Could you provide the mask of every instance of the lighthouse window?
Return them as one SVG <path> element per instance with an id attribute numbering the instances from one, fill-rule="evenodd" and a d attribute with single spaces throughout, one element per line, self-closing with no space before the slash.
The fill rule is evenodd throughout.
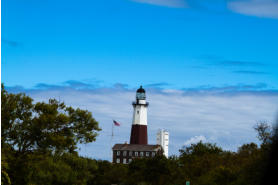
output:
<path id="1" fill-rule="evenodd" d="M 144 152 L 140 152 L 140 156 L 143 157 L 144 156 Z"/>
<path id="2" fill-rule="evenodd" d="M 120 151 L 117 151 L 117 156 L 121 155 L 120 154 Z"/>
<path id="3" fill-rule="evenodd" d="M 123 151 L 123 156 L 126 156 L 127 155 L 127 151 Z"/>
<path id="4" fill-rule="evenodd" d="M 137 114 L 139 114 L 139 111 L 137 109 Z"/>

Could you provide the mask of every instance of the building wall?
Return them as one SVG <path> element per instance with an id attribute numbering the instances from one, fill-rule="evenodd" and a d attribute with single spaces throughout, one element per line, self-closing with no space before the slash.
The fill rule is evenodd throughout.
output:
<path id="1" fill-rule="evenodd" d="M 134 159 L 136 158 L 149 157 L 154 157 L 156 155 L 161 155 L 161 150 L 155 151 L 139 151 L 121 150 L 113 150 L 113 163 L 117 163 L 126 164 L 130 162 Z"/>
<path id="2" fill-rule="evenodd" d="M 169 132 L 164 130 L 159 130 L 157 134 L 157 144 L 162 146 L 163 150 L 164 150 L 163 154 L 168 158 L 168 154 L 169 138 Z"/>

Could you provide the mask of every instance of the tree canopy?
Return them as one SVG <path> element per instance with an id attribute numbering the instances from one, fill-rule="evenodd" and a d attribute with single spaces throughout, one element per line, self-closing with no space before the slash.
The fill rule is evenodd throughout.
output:
<path id="1" fill-rule="evenodd" d="M 67 106 L 62 102 L 60 102 L 55 99 L 49 99 L 48 103 L 42 102 L 38 102 L 34 103 L 33 99 L 21 93 L 17 94 L 12 94 L 7 92 L 2 85 L 1 94 L 2 97 L 1 102 L 2 103 L 1 112 L 2 117 L 1 124 L 2 133 L 1 142 L 10 146 L 16 151 L 23 153 L 36 150 L 39 151 L 48 151 L 61 153 L 62 152 L 68 152 L 72 153 L 75 152 L 78 143 L 87 143 L 95 141 L 98 131 L 102 130 L 99 127 L 98 122 L 92 117 L 92 113 L 86 110 L 77 109 Z"/>

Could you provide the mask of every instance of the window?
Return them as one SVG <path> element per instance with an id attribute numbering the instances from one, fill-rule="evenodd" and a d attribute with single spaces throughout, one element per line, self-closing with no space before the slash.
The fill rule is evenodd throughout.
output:
<path id="1" fill-rule="evenodd" d="M 146 156 L 149 157 L 149 152 L 146 152 Z"/>
<path id="2" fill-rule="evenodd" d="M 123 158 L 123 164 L 126 164 L 127 162 L 126 158 Z"/>
<path id="3" fill-rule="evenodd" d="M 123 151 L 123 156 L 126 156 L 127 155 L 127 151 Z"/>
<path id="4" fill-rule="evenodd" d="M 129 163 L 133 161 L 132 160 L 130 157 L 129 162 Z"/>
<path id="5" fill-rule="evenodd" d="M 139 111 L 137 109 L 137 114 L 139 114 Z"/>
<path id="6" fill-rule="evenodd" d="M 120 158 L 117 158 L 116 161 L 116 163 L 120 163 Z"/>
<path id="7" fill-rule="evenodd" d="M 135 152 L 135 156 L 137 157 L 138 156 L 138 152 Z"/>
<path id="8" fill-rule="evenodd" d="M 120 156 L 120 153 L 122 152 L 118 151 L 117 152 L 117 156 Z"/>
<path id="9" fill-rule="evenodd" d="M 129 151 L 129 156 L 132 156 L 132 151 Z"/>
<path id="10" fill-rule="evenodd" d="M 144 152 L 140 152 L 140 156 L 143 157 L 144 156 Z"/>
<path id="11" fill-rule="evenodd" d="M 155 155 L 155 152 L 152 152 L 152 157 L 156 156 Z"/>

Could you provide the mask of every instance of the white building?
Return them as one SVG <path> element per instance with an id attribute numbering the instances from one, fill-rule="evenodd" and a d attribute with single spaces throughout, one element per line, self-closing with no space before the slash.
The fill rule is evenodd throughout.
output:
<path id="1" fill-rule="evenodd" d="M 157 134 L 156 141 L 157 139 L 157 144 L 162 146 L 162 147 L 164 151 L 163 155 L 164 154 L 168 159 L 168 153 L 169 137 L 169 132 L 165 130 L 162 129 L 158 131 Z"/>

